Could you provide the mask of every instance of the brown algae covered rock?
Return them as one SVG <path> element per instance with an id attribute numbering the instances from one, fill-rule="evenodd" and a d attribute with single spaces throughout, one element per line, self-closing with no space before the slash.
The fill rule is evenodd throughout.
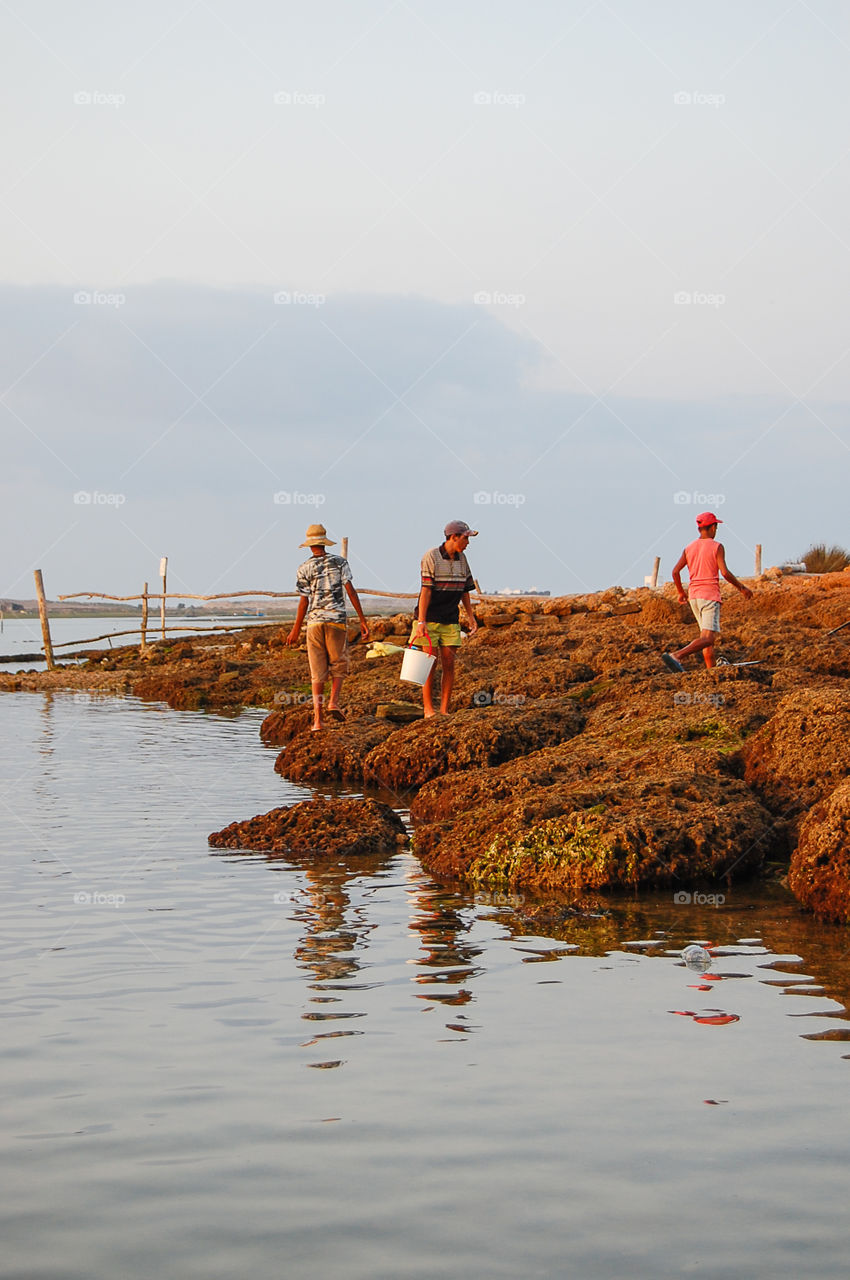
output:
<path id="1" fill-rule="evenodd" d="M 821 919 L 850 925 L 850 778 L 841 783 L 830 796 L 812 808 L 801 824 L 798 845 L 792 857 L 788 879 L 788 887 L 800 903 Z"/>
<path id="2" fill-rule="evenodd" d="M 450 716 L 437 716 L 399 728 L 370 752 L 363 765 L 368 779 L 384 786 L 401 789 L 414 788 L 451 770 L 492 766 L 575 736 L 584 726 L 584 714 L 572 699 L 544 700 L 515 707 L 484 706 L 454 713 Z"/>
<path id="3" fill-rule="evenodd" d="M 529 775 L 523 784 L 498 787 L 498 771 L 480 787 L 492 797 L 437 821 L 426 820 L 437 807 L 436 791 L 441 786 L 450 797 L 456 774 L 425 787 L 414 802 L 415 851 L 432 874 L 538 891 L 558 889 L 580 894 L 587 890 L 674 886 L 690 888 L 701 882 L 742 878 L 756 870 L 776 839 L 772 818 L 743 783 L 722 770 L 710 771 L 705 753 L 682 747 L 653 762 L 636 759 L 630 770 L 625 760 L 616 769 L 590 768 L 587 756 L 578 760 L 572 777 L 566 767 L 558 778 L 551 759 L 542 766 L 556 779 L 547 786 L 532 759 L 520 761 Z"/>
<path id="4" fill-rule="evenodd" d="M 397 724 L 389 720 L 372 716 L 363 716 L 343 722 L 328 721 L 320 731 L 313 733 L 310 727 L 312 717 L 308 714 L 300 730 L 289 739 L 275 761 L 275 771 L 292 781 L 303 783 L 319 783 L 334 782 L 358 786 L 367 785 L 380 781 L 373 777 L 367 763 L 371 752 L 388 737 L 399 732 Z"/>
<path id="5" fill-rule="evenodd" d="M 831 793 L 838 783 L 850 775 L 850 691 L 842 688 L 809 688 L 795 691 L 782 700 L 775 713 L 762 728 L 746 742 L 743 752 L 746 781 L 763 797 L 766 804 L 775 812 L 780 813 L 796 825 L 810 807 Z"/>
<path id="6" fill-rule="evenodd" d="M 404 825 L 392 808 L 375 800 L 357 799 L 316 799 L 278 808 L 245 821 L 233 823 L 208 837 L 212 847 L 280 853 L 317 854 L 325 857 L 378 854 L 396 850 L 408 841 Z"/>

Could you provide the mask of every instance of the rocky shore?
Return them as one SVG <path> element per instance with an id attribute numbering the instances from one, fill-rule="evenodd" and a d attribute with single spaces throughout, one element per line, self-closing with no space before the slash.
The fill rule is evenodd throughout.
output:
<path id="1" fill-rule="evenodd" d="M 750 584 L 756 593 L 749 604 L 733 593 L 724 601 L 722 653 L 745 666 L 719 666 L 709 674 L 694 659 L 684 675 L 671 675 L 658 656 L 694 637 L 694 621 L 669 588 L 482 603 L 475 608 L 481 627 L 460 652 L 452 715 L 425 721 L 415 717 L 419 691 L 398 681 L 399 657 L 367 657 L 367 645 L 355 644 L 344 698 L 348 719 L 312 734 L 306 653 L 285 649 L 281 626 L 155 645 L 143 660 L 135 647 L 93 654 L 85 664 L 43 673 L 0 673 L 0 689 L 72 689 L 130 694 L 184 708 L 234 713 L 244 706 L 267 707 L 262 740 L 280 748 L 275 768 L 291 781 L 364 793 L 369 801 L 315 801 L 236 824 L 210 839 L 223 846 L 279 850 L 373 851 L 405 838 L 381 804 L 411 811 L 413 849 L 433 875 L 486 887 L 580 895 L 657 886 L 692 894 L 752 876 L 784 877 L 801 904 L 823 918 L 850 924 L 850 628 L 831 637 L 826 632 L 850 619 L 850 572 L 797 578 L 772 573 Z M 410 614 L 372 620 L 373 637 L 403 644 L 409 634 Z"/>

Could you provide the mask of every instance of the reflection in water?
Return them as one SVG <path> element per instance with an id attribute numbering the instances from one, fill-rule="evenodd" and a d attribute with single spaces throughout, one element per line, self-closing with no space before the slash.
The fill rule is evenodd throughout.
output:
<path id="1" fill-rule="evenodd" d="M 799 1034 L 806 1040 L 850 1040 L 850 948 L 845 930 L 836 925 L 820 924 L 804 912 L 783 888 L 767 886 L 740 886 L 722 907 L 682 906 L 661 895 L 647 895 L 639 901 L 596 898 L 583 910 L 570 903 L 525 900 L 494 915 L 515 939 L 543 937 L 570 943 L 573 954 L 598 956 L 631 951 L 663 959 L 667 964 L 689 942 L 709 948 L 712 968 L 689 986 L 700 993 L 713 990 L 716 984 L 751 979 L 753 975 L 726 966 L 737 957 L 757 958 L 756 978 L 765 985 L 778 988 L 784 996 L 800 995 L 836 1001 L 838 1008 L 809 1010 L 799 1013 L 789 1009 L 788 1016 L 842 1022 L 847 1025 Z M 709 1025 L 726 1025 L 738 1019 L 731 1011 L 717 1010 L 704 1019 L 687 1010 L 677 1011 Z M 543 950 L 533 949 L 525 960 L 546 959 L 560 954 L 551 946 Z"/>
<path id="2" fill-rule="evenodd" d="M 306 1004 L 300 1016 L 313 1033 L 300 1043 L 303 1049 L 340 1048 L 340 1041 L 366 1034 L 356 1024 L 367 1017 L 367 1010 L 350 1003 L 352 996 L 382 984 L 362 980 L 371 933 L 378 928 L 375 890 L 406 888 L 410 917 L 406 925 L 412 953 L 405 956 L 423 1013 L 444 1009 L 446 1031 L 465 1039 L 478 1027 L 460 1010 L 475 1002 L 474 981 L 484 972 L 494 924 L 497 937 L 509 941 L 521 964 L 554 964 L 588 956 L 654 961 L 681 966 L 689 1004 L 696 994 L 726 996 L 732 1007 L 709 1006 L 668 1010 L 705 1027 L 729 1027 L 742 1020 L 732 993 L 740 981 L 756 980 L 786 996 L 805 996 L 819 1003 L 814 1007 L 787 1012 L 804 1020 L 798 1034 L 809 1040 L 850 1040 L 850 953 L 843 932 L 834 926 L 820 926 L 802 914 L 786 893 L 760 888 L 720 907 L 683 907 L 659 895 L 639 901 L 594 900 L 586 911 L 573 905 L 504 898 L 494 908 L 492 895 L 475 896 L 461 886 L 440 885 L 429 878 L 409 855 L 380 859 L 317 859 L 267 855 L 269 863 L 304 873 L 292 917 L 302 929 L 294 950 L 295 962 L 308 978 Z M 682 949 L 695 942 L 708 950 L 711 971 L 694 972 L 681 957 Z M 309 1067 L 327 1069 L 345 1065 L 346 1057 L 310 1059 Z M 403 884 L 381 883 L 390 869 L 403 873 Z M 794 951 L 798 948 L 809 956 L 807 966 Z M 816 1025 L 816 1019 L 829 1019 L 831 1026 Z M 837 1002 L 829 1009 L 819 1001 Z M 540 982 L 558 981 L 549 975 Z"/>
<path id="3" fill-rule="evenodd" d="M 469 898 L 421 877 L 410 877 L 412 881 L 411 894 L 416 913 L 410 921 L 409 928 L 418 941 L 421 953 L 409 962 L 415 964 L 418 970 L 413 980 L 418 984 L 437 989 L 416 993 L 416 999 L 426 1002 L 423 1011 L 430 1011 L 437 1005 L 463 1007 L 475 998 L 466 983 L 484 970 L 475 963 L 482 954 L 482 947 L 472 943 L 467 936 L 473 927 L 475 916 L 468 910 Z M 445 1024 L 450 1031 L 469 1033 L 474 1028 L 454 1022 Z M 468 909 L 466 915 L 461 914 L 461 907 Z"/>
<path id="4" fill-rule="evenodd" d="M 332 863 L 314 859 L 302 863 L 307 887 L 299 899 L 293 918 L 305 929 L 294 950 L 297 966 L 313 976 L 307 990 L 315 992 L 345 992 L 359 990 L 368 985 L 350 982 L 360 971 L 369 933 L 378 926 L 367 919 L 364 907 L 352 905 L 348 884 L 369 874 L 374 875 L 384 863 L 378 859 L 369 860 L 366 866 L 362 858 L 352 865 L 343 859 Z M 322 1024 L 359 1019 L 366 1016 L 365 1011 L 334 1008 L 309 1008 L 300 1015 L 305 1022 Z M 361 1030 L 334 1028 L 317 1032 L 301 1046 L 312 1049 L 326 1042 L 363 1034 Z M 342 995 L 316 994 L 308 997 L 309 1005 L 335 1006 L 343 1003 Z M 344 1065 L 345 1059 L 336 1058 L 307 1062 L 310 1068 L 331 1069 Z"/>

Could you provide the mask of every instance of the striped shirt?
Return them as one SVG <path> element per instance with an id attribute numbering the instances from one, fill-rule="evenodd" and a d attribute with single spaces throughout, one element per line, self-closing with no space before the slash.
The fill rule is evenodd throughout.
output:
<path id="1" fill-rule="evenodd" d="M 297 572 L 296 589 L 300 595 L 308 597 L 307 623 L 346 623 L 346 613 L 344 585 L 352 582 L 352 574 L 347 560 L 340 556 L 325 553 L 321 556 L 312 556 L 300 566 Z"/>
<path id="2" fill-rule="evenodd" d="M 426 552 L 421 561 L 421 582 L 423 587 L 430 587 L 432 592 L 426 616 L 426 622 L 449 624 L 459 622 L 459 608 L 463 594 L 474 589 L 475 585 L 465 554 L 460 551 L 453 559 L 446 550 L 445 543 Z"/>

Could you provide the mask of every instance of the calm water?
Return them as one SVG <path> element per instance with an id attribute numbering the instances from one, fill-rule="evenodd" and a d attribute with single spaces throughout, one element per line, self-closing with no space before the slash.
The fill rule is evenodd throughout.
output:
<path id="1" fill-rule="evenodd" d="M 656 899 L 546 928 L 529 924 L 528 909 L 436 886 L 408 853 L 368 864 L 309 865 L 209 850 L 210 830 L 307 794 L 280 781 L 257 735 L 261 712 L 225 719 L 124 700 L 68 695 L 0 694 L 0 789 L 4 928 L 2 1146 L 5 1166 L 0 1274 L 37 1280 L 253 1277 L 576 1277 L 847 1277 L 850 1047 L 842 1002 L 850 986 L 847 931 L 811 923 L 787 898 L 732 890 L 720 910 Z M 697 937 L 719 948 L 707 980 L 683 967 L 677 952 Z M 734 1022 L 698 1023 L 691 1015 L 736 1015 Z"/>

